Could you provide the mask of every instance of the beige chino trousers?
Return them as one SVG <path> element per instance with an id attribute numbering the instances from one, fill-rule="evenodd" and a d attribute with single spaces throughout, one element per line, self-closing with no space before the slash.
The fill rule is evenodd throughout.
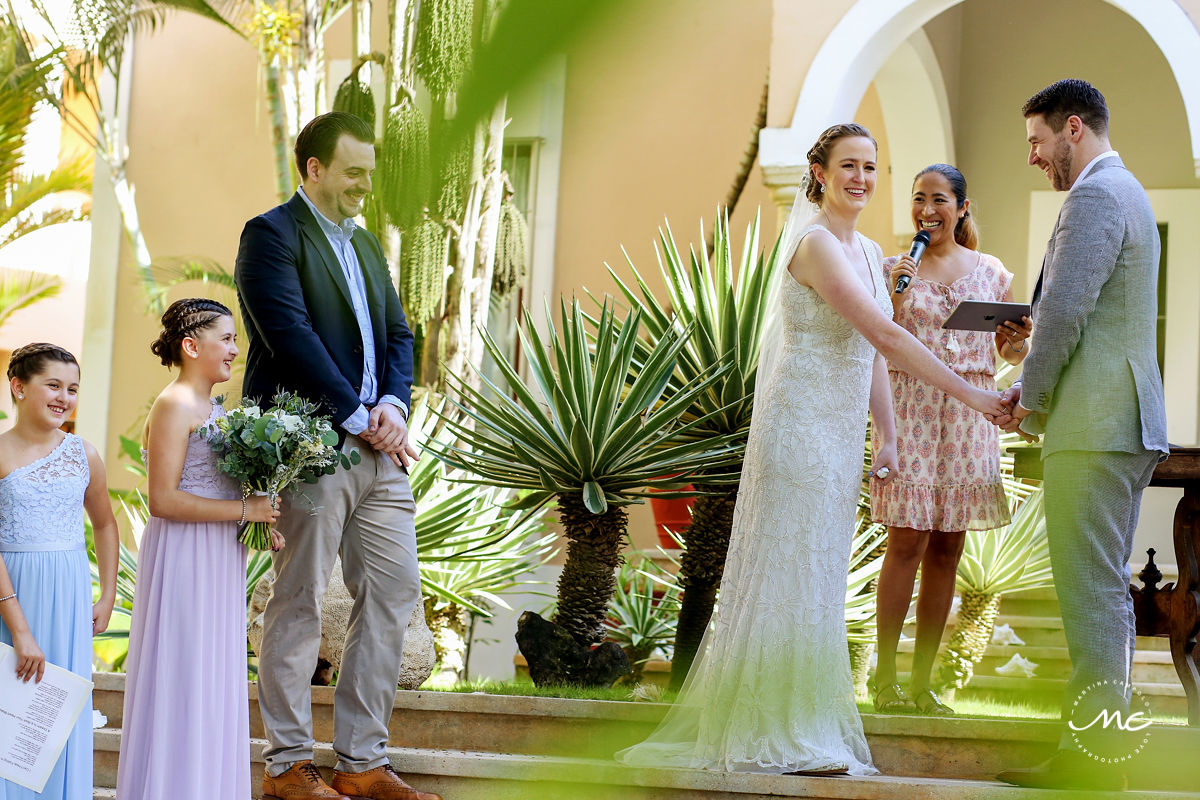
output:
<path id="1" fill-rule="evenodd" d="M 407 474 L 385 454 L 375 451 L 357 436 L 348 435 L 341 451 L 359 451 L 361 463 L 327 476 L 281 498 L 281 513 L 277 527 L 286 537 L 286 547 L 273 554 L 274 588 L 265 610 L 258 685 L 259 702 L 269 745 L 264 754 L 268 773 L 276 777 L 297 762 L 312 758 L 314 741 L 311 702 L 311 679 L 317 664 L 321 635 L 320 603 L 340 550 L 344 578 L 353 603 L 334 699 L 334 743 L 338 771 L 361 772 L 386 764 L 387 729 L 400 671 L 405 631 L 420 592 L 414 522 L 415 506 Z"/>

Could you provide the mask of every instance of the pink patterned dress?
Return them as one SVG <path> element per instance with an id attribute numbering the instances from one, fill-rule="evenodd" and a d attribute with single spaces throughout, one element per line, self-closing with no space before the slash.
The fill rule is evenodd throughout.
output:
<path id="1" fill-rule="evenodd" d="M 985 530 L 1007 525 L 1010 517 L 1000 471 L 998 429 L 980 414 L 946 393 L 889 364 L 897 439 L 898 477 L 885 486 L 871 481 L 872 520 L 891 526 L 933 531 Z M 906 300 L 897 311 L 894 319 L 972 386 L 994 391 L 996 357 L 993 332 L 943 330 L 940 326 L 963 299 L 1002 301 L 1014 278 L 995 257 L 980 253 L 975 269 L 948 285 L 915 277 L 906 293 Z M 898 259 L 892 256 L 882 262 L 887 274 Z"/>

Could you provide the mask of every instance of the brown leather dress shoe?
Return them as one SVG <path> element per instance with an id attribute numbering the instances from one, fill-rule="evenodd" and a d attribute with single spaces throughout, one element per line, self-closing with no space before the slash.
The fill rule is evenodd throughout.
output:
<path id="1" fill-rule="evenodd" d="M 335 771 L 331 785 L 338 791 L 346 795 L 352 800 L 443 800 L 438 794 L 419 791 L 403 781 L 390 765 L 386 764 L 377 768 L 358 773 Z"/>
<path id="2" fill-rule="evenodd" d="M 280 775 L 273 777 L 264 773 L 263 784 L 263 800 L 348 800 L 344 796 L 326 784 L 316 766 L 309 759 L 297 763 Z"/>

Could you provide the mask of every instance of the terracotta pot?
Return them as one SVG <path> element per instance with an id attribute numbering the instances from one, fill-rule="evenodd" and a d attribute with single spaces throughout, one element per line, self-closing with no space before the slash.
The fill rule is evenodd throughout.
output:
<path id="1" fill-rule="evenodd" d="M 659 542 L 664 549 L 678 549 L 678 546 L 668 533 L 668 529 L 678 535 L 684 531 L 690 525 L 691 519 L 690 511 L 695 501 L 695 497 L 672 499 L 662 499 L 651 496 L 650 505 L 654 516 Z M 683 488 L 690 491 L 694 487 L 690 484 Z M 651 488 L 652 493 L 666 490 L 658 490 Z"/>

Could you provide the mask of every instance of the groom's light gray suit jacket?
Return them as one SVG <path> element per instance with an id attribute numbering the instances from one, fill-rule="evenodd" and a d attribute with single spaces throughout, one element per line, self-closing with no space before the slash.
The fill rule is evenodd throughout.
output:
<path id="1" fill-rule="evenodd" d="M 1043 457 L 1062 450 L 1139 452 L 1168 451 L 1163 391 L 1156 353 L 1157 283 L 1160 244 L 1153 212 L 1143 187 L 1115 155 L 1100 160 L 1068 194 L 1048 243 L 1034 299 L 1035 339 L 1030 353 L 1023 365 L 1021 405 L 1035 412 L 1021 426 L 1030 433 L 1044 433 Z"/>

